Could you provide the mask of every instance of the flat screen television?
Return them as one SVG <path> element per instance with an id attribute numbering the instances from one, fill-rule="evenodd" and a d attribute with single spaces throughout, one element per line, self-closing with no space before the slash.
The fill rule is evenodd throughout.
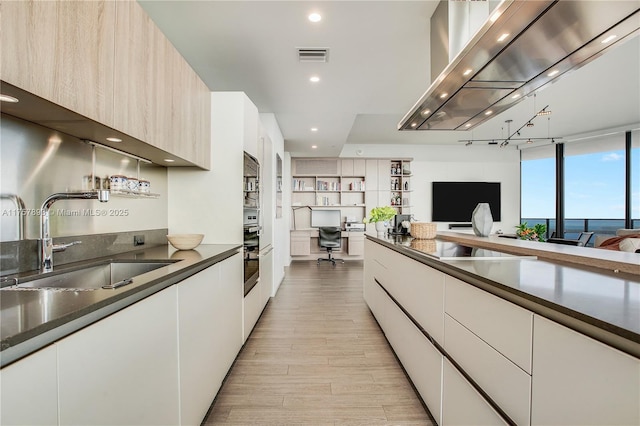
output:
<path id="1" fill-rule="evenodd" d="M 318 227 L 341 227 L 341 211 L 339 210 L 313 209 L 311 212 L 311 226 L 315 228 Z"/>
<path id="2" fill-rule="evenodd" d="M 501 221 L 501 197 L 500 182 L 432 182 L 432 221 L 437 222 L 471 222 L 472 213 L 478 203 L 484 202 L 489 203 L 493 220 L 496 221 Z"/>

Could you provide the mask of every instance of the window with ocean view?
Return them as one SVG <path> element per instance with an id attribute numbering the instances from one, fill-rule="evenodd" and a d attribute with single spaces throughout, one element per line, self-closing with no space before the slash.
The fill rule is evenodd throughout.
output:
<path id="1" fill-rule="evenodd" d="M 536 224 L 546 224 L 549 237 L 555 228 L 555 182 L 556 178 L 555 159 L 555 147 L 550 145 L 522 150 L 521 155 L 521 223 L 526 222 L 531 228 Z"/>
<path id="2" fill-rule="evenodd" d="M 617 229 L 625 228 L 626 204 L 626 163 L 625 132 L 618 132 L 612 134 L 573 140 L 564 144 L 564 197 L 563 201 L 564 215 L 564 238 L 576 239 L 581 231 L 592 231 L 601 236 L 614 236 Z M 555 190 L 556 172 L 555 145 L 548 145 L 522 150 L 521 155 L 521 223 L 526 222 L 530 226 L 540 223 L 547 225 L 548 238 L 556 228 L 555 218 L 556 198 Z M 632 131 L 630 190 L 631 227 L 640 228 L 640 131 Z M 595 237 L 588 244 L 593 245 Z"/>
<path id="3" fill-rule="evenodd" d="M 566 238 L 577 238 L 580 232 L 587 230 L 603 234 L 615 235 L 616 229 L 624 228 L 625 210 L 625 140 L 624 133 L 619 133 L 614 135 L 581 140 L 565 144 L 565 192 L 564 204 L 565 217 L 564 226 Z"/>

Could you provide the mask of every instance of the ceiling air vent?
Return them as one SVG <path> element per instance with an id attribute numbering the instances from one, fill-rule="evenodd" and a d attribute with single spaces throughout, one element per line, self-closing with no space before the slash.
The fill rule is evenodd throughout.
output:
<path id="1" fill-rule="evenodd" d="M 297 48 L 299 62 L 328 62 L 328 56 L 329 48 Z"/>

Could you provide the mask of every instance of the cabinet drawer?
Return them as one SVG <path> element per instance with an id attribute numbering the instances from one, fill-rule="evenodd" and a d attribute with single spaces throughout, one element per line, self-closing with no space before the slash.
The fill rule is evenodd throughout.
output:
<path id="1" fill-rule="evenodd" d="M 491 406 L 456 369 L 446 358 L 443 363 L 443 388 L 442 411 L 442 426 L 455 425 L 473 425 L 477 426 L 482 425 L 502 425 L 507 424 L 502 418 Z"/>
<path id="2" fill-rule="evenodd" d="M 365 240 L 365 257 L 370 263 L 371 268 L 373 276 L 376 279 L 383 285 L 389 281 L 391 274 L 388 270 L 389 269 L 388 262 L 385 258 L 385 253 L 390 251 L 389 250 L 378 244 L 369 240 Z"/>
<path id="3" fill-rule="evenodd" d="M 443 356 L 400 309 L 393 302 L 385 293 L 384 297 L 389 301 L 385 312 L 386 318 L 386 326 L 385 333 L 402 365 L 437 423 L 440 423 L 441 415 L 440 411 L 441 400 L 442 364 Z"/>
<path id="4" fill-rule="evenodd" d="M 533 425 L 577 425 L 592 424 L 621 425 L 640 425 L 640 360 L 549 320 L 535 315 L 533 363 L 534 371 L 532 382 L 532 410 L 531 419 Z"/>
<path id="5" fill-rule="evenodd" d="M 444 299 L 444 274 L 409 257 L 375 243 L 370 243 L 377 247 L 372 247 L 374 262 L 372 266 L 375 270 L 374 274 L 380 283 L 419 324 L 430 335 L 442 345 L 444 328 L 443 323 Z"/>
<path id="6" fill-rule="evenodd" d="M 532 313 L 511 303 L 452 277 L 446 275 L 445 282 L 445 312 L 465 327 L 520 367 L 529 374 L 531 374 L 532 337 L 533 317 Z"/>
<path id="7" fill-rule="evenodd" d="M 526 425 L 530 423 L 531 378 L 527 373 L 468 330 L 445 313 L 445 350 L 458 364 L 502 409 L 517 425 Z"/>
<path id="8" fill-rule="evenodd" d="M 362 256 L 364 253 L 364 235 L 361 233 L 357 233 L 354 235 L 347 233 L 348 239 L 348 248 L 347 250 L 349 255 Z"/>
<path id="9" fill-rule="evenodd" d="M 444 274 L 405 256 L 393 252 L 396 262 L 391 279 L 393 288 L 390 292 L 398 302 L 429 335 L 442 345 L 444 338 L 444 326 L 443 322 L 444 306 Z"/>
<path id="10" fill-rule="evenodd" d="M 310 235 L 307 233 L 291 233 L 291 246 L 290 250 L 292 256 L 301 255 L 310 255 Z"/>

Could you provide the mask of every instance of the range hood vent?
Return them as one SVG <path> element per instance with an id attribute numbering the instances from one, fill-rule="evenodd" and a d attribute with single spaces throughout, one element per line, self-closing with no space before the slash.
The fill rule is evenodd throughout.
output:
<path id="1" fill-rule="evenodd" d="M 328 62 L 328 56 L 329 48 L 297 48 L 299 62 Z"/>
<path id="2" fill-rule="evenodd" d="M 637 35 L 640 27 L 640 9 L 637 1 L 595 0 L 591 1 L 575 0 L 549 1 L 505 0 L 496 7 L 491 16 L 466 45 L 448 65 L 398 125 L 398 130 L 470 130 L 492 117 L 504 111 L 544 86 L 559 79 L 603 54 L 608 49 Z"/>

